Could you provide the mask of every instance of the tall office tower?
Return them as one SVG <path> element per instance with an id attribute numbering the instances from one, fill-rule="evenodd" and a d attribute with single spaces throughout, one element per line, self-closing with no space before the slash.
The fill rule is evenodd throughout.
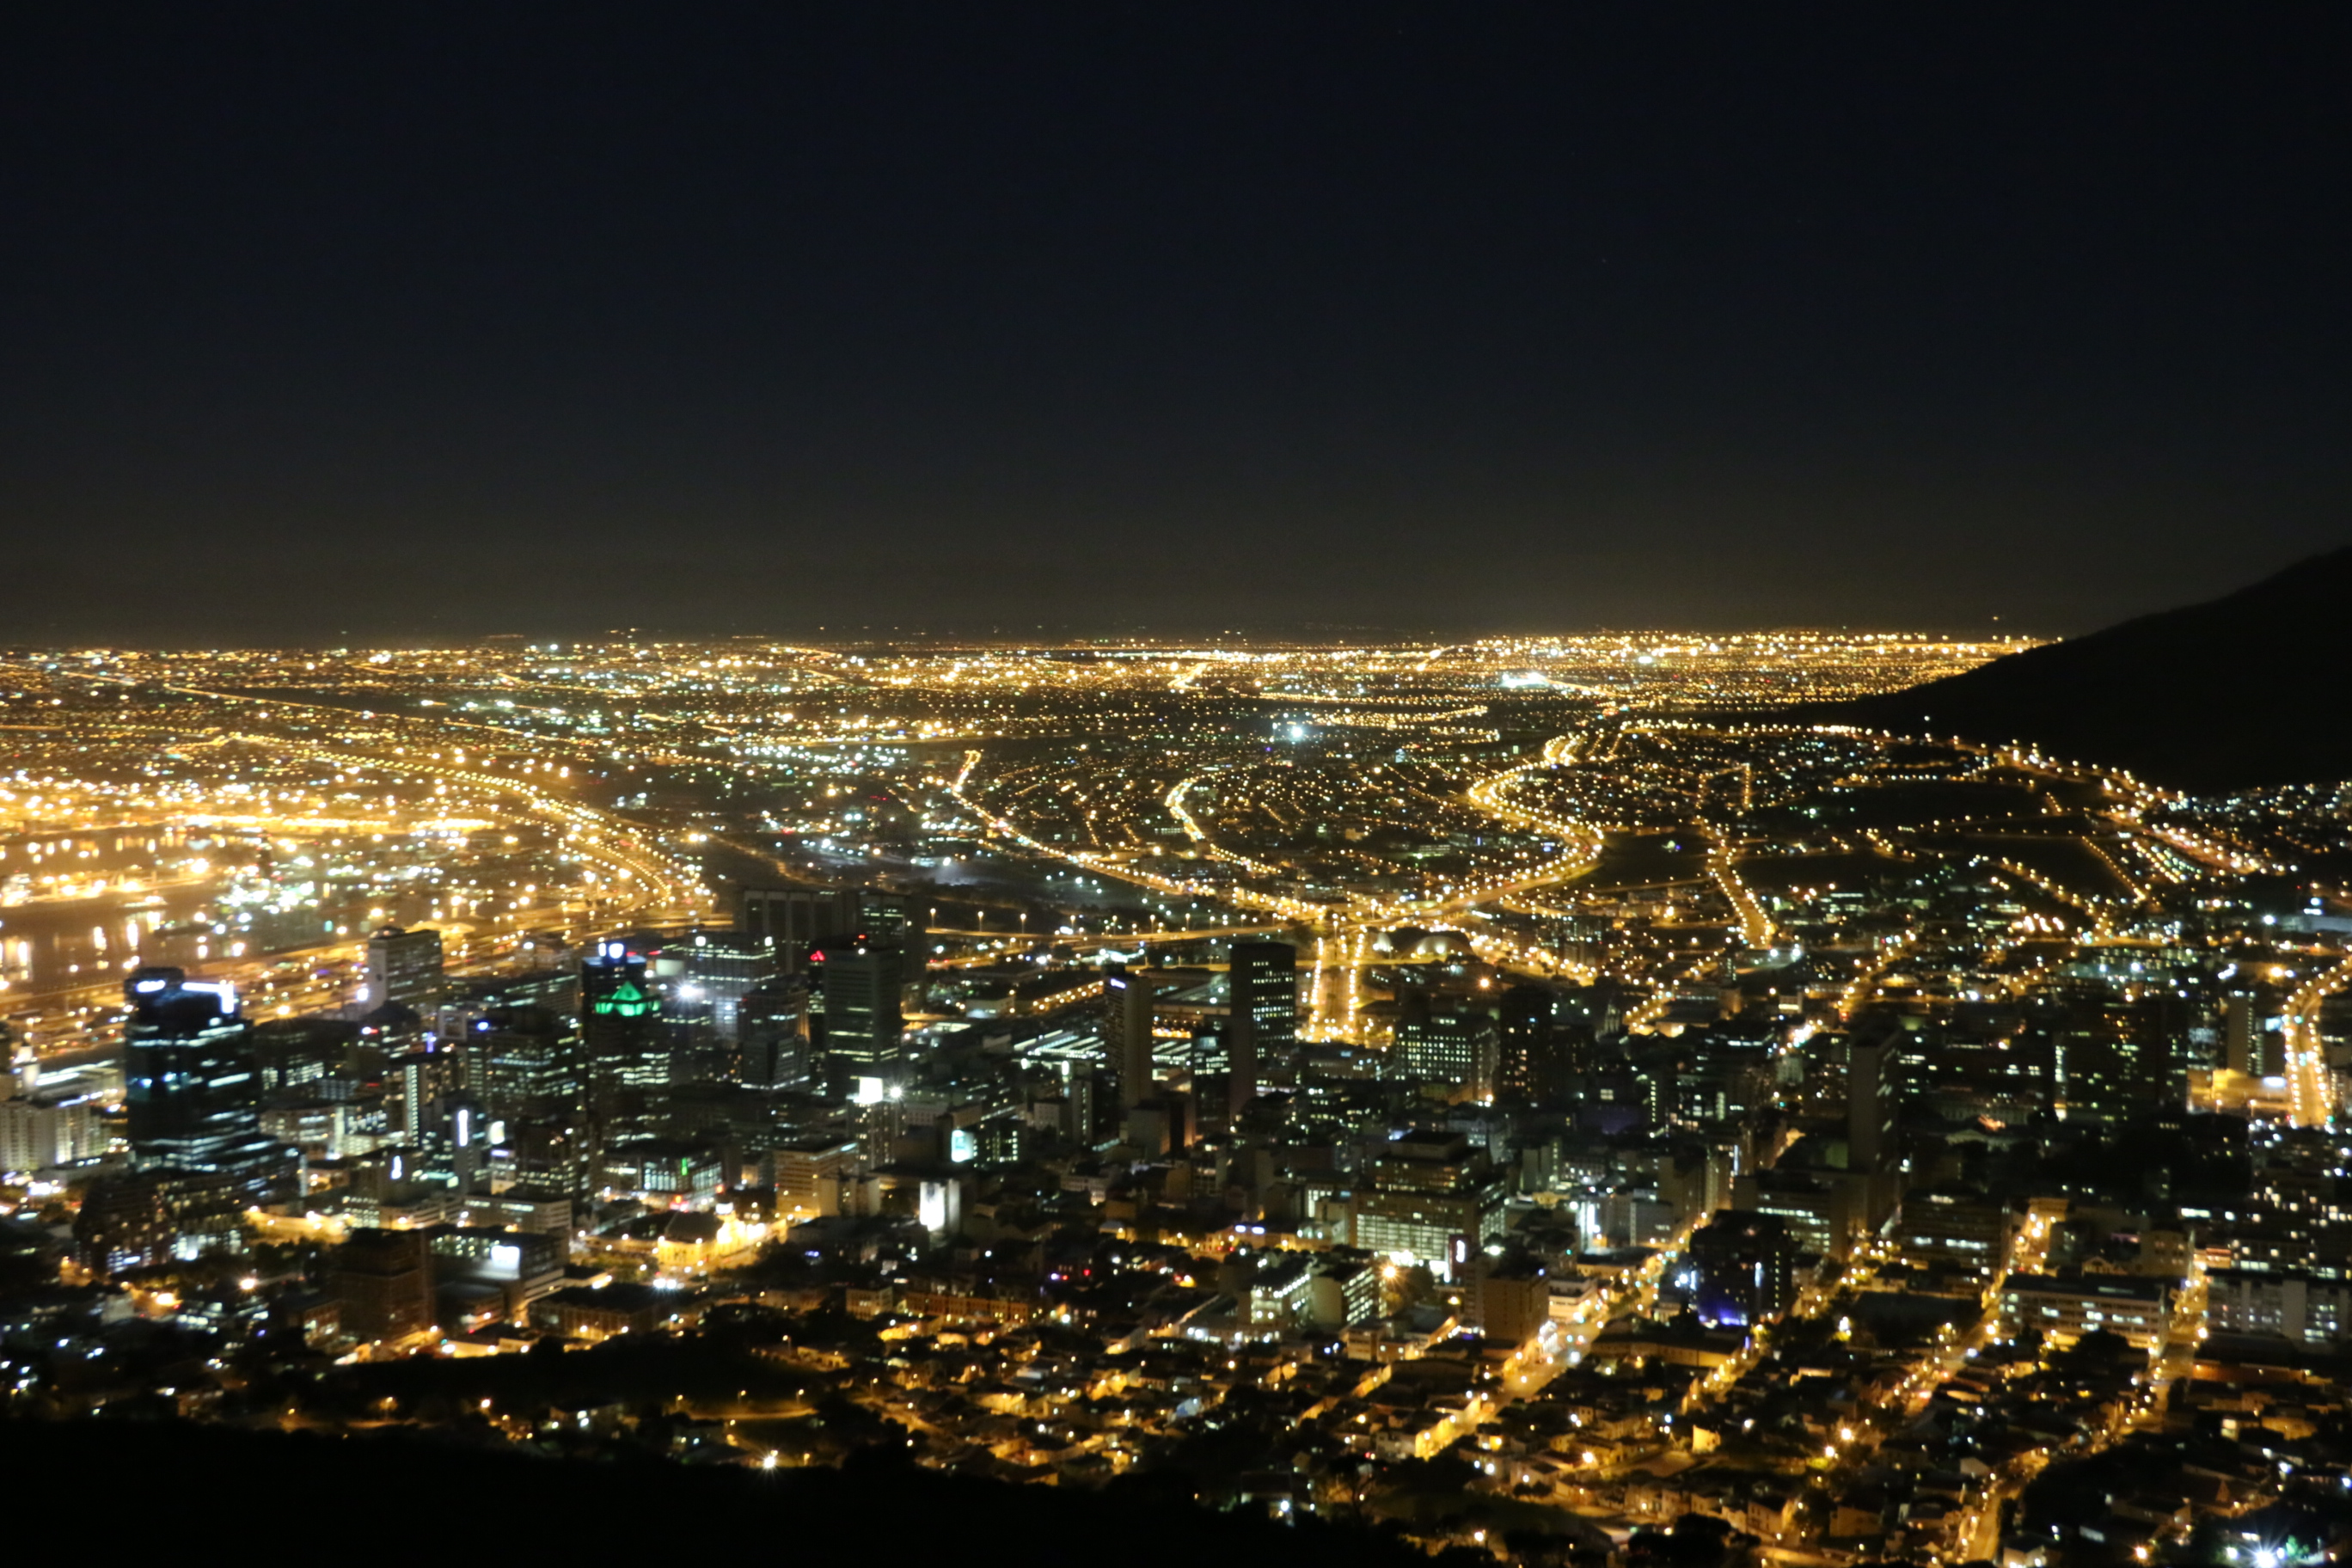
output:
<path id="1" fill-rule="evenodd" d="M 592 1088 L 640 1089 L 666 1085 L 669 1079 L 667 1048 L 660 1031 L 660 1006 L 648 984 L 646 959 L 618 941 L 606 941 L 582 965 L 580 991 L 584 1055 Z"/>
<path id="2" fill-rule="evenodd" d="M 803 976 L 774 977 L 741 997 L 738 1012 L 738 1080 L 747 1087 L 772 1090 L 800 1090 L 810 1086 L 810 1045 L 808 1034 L 808 988 Z"/>
<path id="3" fill-rule="evenodd" d="M 860 1099 L 878 1099 L 888 1083 L 898 1078 L 901 1060 L 901 952 L 896 944 L 856 938 L 845 942 L 831 941 L 809 955 L 818 977 L 824 1024 L 822 1053 L 826 1077 L 836 1087 L 853 1089 Z"/>
<path id="4" fill-rule="evenodd" d="M 1854 1035 L 1848 1044 L 1847 1104 L 1848 1169 L 1874 1175 L 1888 1170 L 1896 1163 L 1900 1110 L 1900 1029 L 1880 1029 Z"/>
<path id="5" fill-rule="evenodd" d="M 2274 1000 L 2252 990 L 2237 990 L 2226 995 L 2224 1006 L 2225 1052 L 2223 1065 L 2231 1070 L 2260 1078 L 2283 1076 L 2287 1071 L 2282 1016 Z"/>
<path id="6" fill-rule="evenodd" d="M 1217 1095 L 1214 1086 L 1221 1083 L 1230 1086 L 1232 1063 L 1231 1040 L 1232 1028 L 1230 1018 L 1217 1024 L 1195 1024 L 1187 1052 L 1187 1072 L 1201 1097 L 1195 1110 L 1204 1130 L 1218 1125 L 1230 1125 L 1238 1119 L 1232 1108 L 1235 1101 L 1231 1094 Z"/>
<path id="7" fill-rule="evenodd" d="M 1481 1009 L 1452 1008 L 1433 1009 L 1423 1016 L 1399 1022 L 1395 1040 L 1404 1058 L 1407 1075 L 1424 1082 L 1449 1086 L 1454 1100 L 1484 1104 L 1493 1100 L 1499 1044 L 1495 1018 Z"/>
<path id="8" fill-rule="evenodd" d="M 1070 1109 L 1064 1131 L 1077 1142 L 1091 1143 L 1101 1130 L 1101 1116 L 1104 1099 L 1094 1062 L 1066 1061 L 1062 1064 L 1064 1096 Z"/>
<path id="9" fill-rule="evenodd" d="M 855 889 L 797 889 L 744 887 L 738 891 L 737 930 L 773 949 L 779 973 L 801 973 L 808 968 L 810 953 L 830 938 L 856 933 L 860 924 L 858 896 Z"/>
<path id="10" fill-rule="evenodd" d="M 586 1089 L 580 1039 L 570 1015 L 528 1003 L 488 1010 L 469 1020 L 462 1035 L 467 1092 L 481 1099 L 488 1142 L 505 1149 L 512 1175 L 520 1182 L 571 1191 L 584 1173 L 580 1135 L 585 1121 Z"/>
<path id="11" fill-rule="evenodd" d="M 563 1016 L 547 1007 L 524 1005 L 490 1010 L 472 1021 L 464 1044 L 467 1082 L 484 1100 L 490 1115 L 497 1120 L 567 1121 L 577 1115 L 583 1087 L 578 1038 Z"/>
<path id="12" fill-rule="evenodd" d="M 458 1089 L 459 1058 L 457 1052 L 427 1048 L 422 1045 L 389 1059 L 385 1074 L 386 1087 L 397 1097 L 400 1140 L 411 1149 L 419 1145 L 424 1132 L 435 1122 L 440 1104 Z"/>
<path id="13" fill-rule="evenodd" d="M 1861 1188 L 1849 1205 L 1850 1222 L 1858 1222 L 1859 1228 L 1875 1232 L 1894 1214 L 1901 1200 L 1903 1178 L 1899 1143 L 1902 1028 L 1890 1018 L 1870 1020 L 1849 1039 L 1847 1052 L 1848 1179 Z"/>
<path id="14" fill-rule="evenodd" d="M 778 973 L 777 952 L 761 939 L 744 931 L 698 931 L 677 942 L 665 945 L 654 957 L 654 971 L 669 996 L 698 1014 L 707 1016 L 709 1027 L 720 1039 L 738 1039 L 738 1010 L 740 998 Z"/>
<path id="15" fill-rule="evenodd" d="M 1258 1092 L 1269 1071 L 1286 1065 L 1297 1045 L 1297 949 L 1287 942 L 1260 940 L 1233 942 L 1229 963 L 1228 1095 L 1230 1113 L 1236 1118 Z"/>
<path id="16" fill-rule="evenodd" d="M 368 1002 L 379 1005 L 393 1002 L 425 1012 L 437 999 L 444 981 L 444 957 L 441 933 L 436 930 L 386 926 L 371 934 L 367 945 Z"/>
<path id="17" fill-rule="evenodd" d="M 2229 1070 L 2240 1073 L 2250 1073 L 2258 1064 L 2253 1042 L 2256 998 L 2249 992 L 2238 991 L 2227 994 L 2224 1003 L 2224 1058 L 2221 1065 Z"/>
<path id="18" fill-rule="evenodd" d="M 1504 1232 L 1507 1184 L 1486 1156 L 1459 1132 L 1423 1131 L 1379 1143 L 1371 1160 L 1370 1191 L 1360 1189 L 1354 1205 L 1352 1244 L 1376 1252 L 1407 1256 L 1427 1266 L 1442 1279 L 1466 1280 L 1472 1258 Z"/>
<path id="19" fill-rule="evenodd" d="M 901 981 L 918 981 L 927 962 L 929 947 L 925 905 L 915 896 L 890 893 L 868 887 L 856 893 L 857 921 L 853 931 L 875 941 L 895 943 L 905 956 Z"/>
<path id="20" fill-rule="evenodd" d="M 124 1060 L 129 1140 L 134 1170 L 224 1175 L 256 1201 L 290 1189 L 299 1156 L 260 1130 L 258 1081 L 250 1059 L 249 1029 L 230 984 L 189 981 L 178 968 L 147 967 L 135 971 L 125 983 Z"/>
<path id="21" fill-rule="evenodd" d="M 1682 1284 L 1693 1292 L 1696 1313 L 1707 1325 L 1753 1328 L 1785 1313 L 1795 1302 L 1794 1271 L 1795 1247 L 1781 1216 L 1737 1208 L 1717 1211 L 1691 1237 Z"/>
<path id="22" fill-rule="evenodd" d="M 1154 987 L 1149 977 L 1113 970 L 1105 974 L 1105 1055 L 1118 1076 L 1121 1110 L 1132 1110 L 1153 1094 Z"/>
<path id="23" fill-rule="evenodd" d="M 1554 1036 L 1555 993 L 1547 985 L 1526 983 L 1505 990 L 1499 1001 L 1497 1090 L 1502 1096 L 1519 1102 L 1557 1100 L 1565 1097 L 1568 1065 Z"/>
<path id="24" fill-rule="evenodd" d="M 330 1264 L 329 1289 L 341 1304 L 342 1332 L 362 1343 L 402 1339 L 432 1327 L 435 1319 L 431 1259 L 426 1233 L 419 1231 L 359 1228 L 335 1251 Z"/>

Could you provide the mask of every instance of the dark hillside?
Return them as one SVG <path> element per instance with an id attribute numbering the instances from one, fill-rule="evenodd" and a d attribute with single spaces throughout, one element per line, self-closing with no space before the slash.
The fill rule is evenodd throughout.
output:
<path id="1" fill-rule="evenodd" d="M 2027 741 L 2053 756 L 2120 768 L 2152 783 L 2204 794 L 2276 784 L 2352 778 L 2352 546 L 2303 561 L 2259 583 L 2211 601 L 2145 616 L 2088 635 L 2007 657 L 1965 673 L 1885 696 L 1800 708 L 1795 716 L 1820 722 L 1853 722 L 1901 732 L 1952 734 L 1980 742 Z"/>

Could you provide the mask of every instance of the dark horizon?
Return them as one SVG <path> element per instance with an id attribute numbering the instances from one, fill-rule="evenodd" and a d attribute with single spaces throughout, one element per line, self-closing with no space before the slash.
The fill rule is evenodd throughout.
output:
<path id="1" fill-rule="evenodd" d="M 14 543 L 2 637 L 12 646 L 325 646 L 605 635 L 818 637 L 817 627 L 1290 636 L 1821 626 L 2056 636 L 2212 596 L 2347 538 L 2347 128 L 2336 98 L 2352 22 L 2333 6 L 1985 8 L 1937 18 L 1881 11 L 1405 5 L 699 8 L 680 16 L 572 8 L 120 7 L 16 15 L 0 33 L 14 155 L 0 174 L 0 363 L 16 396 L 0 446 L 0 508 Z"/>

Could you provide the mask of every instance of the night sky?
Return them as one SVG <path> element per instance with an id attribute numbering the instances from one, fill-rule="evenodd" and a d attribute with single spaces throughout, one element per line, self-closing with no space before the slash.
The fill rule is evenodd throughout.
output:
<path id="1" fill-rule="evenodd" d="M 6 643 L 285 643 L 666 633 L 1436 632 L 1821 624 L 2065 633 L 2226 588 L 2352 537 L 2352 6 L 2228 5 L 17 5 L 0 26 L 0 484 Z"/>

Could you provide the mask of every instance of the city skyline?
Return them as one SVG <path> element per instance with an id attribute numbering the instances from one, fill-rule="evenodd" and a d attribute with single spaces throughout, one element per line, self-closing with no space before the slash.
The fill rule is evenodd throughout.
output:
<path id="1" fill-rule="evenodd" d="M 222 1541 L 267 1556 L 1015 1557 L 1055 1568 L 2324 1568 L 2352 1562 L 2352 732 L 2342 722 L 2351 564 L 2351 12 L 2339 4 L 1915 7 L 1369 0 L 403 5 L 125 3 L 0 16 L 0 1456 L 20 1524 L 69 1553 Z"/>

